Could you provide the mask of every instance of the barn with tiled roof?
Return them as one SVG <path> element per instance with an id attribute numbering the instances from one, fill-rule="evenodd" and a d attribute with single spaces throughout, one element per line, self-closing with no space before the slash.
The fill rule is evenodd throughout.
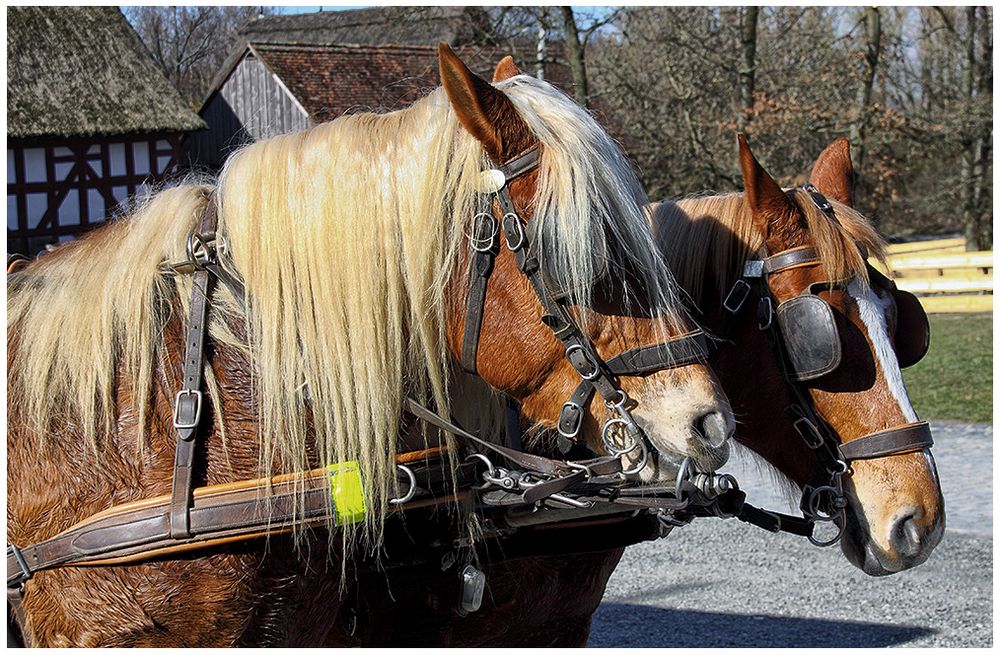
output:
<path id="1" fill-rule="evenodd" d="M 496 63 L 510 51 L 491 45 L 489 37 L 490 18 L 484 7 L 386 7 L 374 9 L 314 13 L 260 18 L 243 29 L 239 45 L 217 76 L 200 112 L 211 129 L 191 136 L 185 145 L 192 163 L 212 169 L 220 167 L 228 154 L 245 143 L 307 128 L 349 113 L 364 111 L 390 111 L 406 106 L 438 85 L 437 42 L 448 41 L 474 70 L 489 78 Z"/>

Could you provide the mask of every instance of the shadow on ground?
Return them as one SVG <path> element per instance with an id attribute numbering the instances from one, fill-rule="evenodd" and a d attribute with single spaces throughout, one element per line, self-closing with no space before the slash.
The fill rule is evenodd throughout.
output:
<path id="1" fill-rule="evenodd" d="M 648 606 L 606 602 L 601 605 L 595 615 L 588 646 L 593 647 L 819 647 L 874 648 L 905 644 L 915 639 L 936 633 L 930 628 L 874 623 L 760 615 L 746 615 L 667 609 Z"/>

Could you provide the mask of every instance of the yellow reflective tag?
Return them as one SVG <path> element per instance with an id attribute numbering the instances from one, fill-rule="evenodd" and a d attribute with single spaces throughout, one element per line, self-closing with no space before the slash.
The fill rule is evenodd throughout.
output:
<path id="1" fill-rule="evenodd" d="M 334 503 L 336 524 L 341 525 L 357 523 L 364 519 L 366 511 L 361 474 L 357 460 L 328 465 L 330 487 Z"/>

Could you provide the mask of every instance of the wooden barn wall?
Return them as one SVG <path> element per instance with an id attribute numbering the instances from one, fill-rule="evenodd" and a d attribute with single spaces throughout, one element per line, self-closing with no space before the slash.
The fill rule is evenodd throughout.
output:
<path id="1" fill-rule="evenodd" d="M 152 135 L 148 137 L 114 139 L 98 141 L 74 141 L 62 140 L 13 142 L 7 148 L 7 189 L 8 253 L 34 254 L 45 244 L 66 241 L 103 222 L 111 215 L 128 211 L 129 198 L 145 192 L 150 185 L 160 182 L 176 170 L 180 153 L 180 135 Z"/>
<path id="2" fill-rule="evenodd" d="M 185 143 L 186 156 L 193 165 L 217 169 L 233 150 L 246 143 L 308 128 L 310 124 L 306 114 L 294 99 L 262 62 L 248 54 L 237 66 L 218 92 L 213 95 L 200 113 L 210 129 L 190 135 Z"/>

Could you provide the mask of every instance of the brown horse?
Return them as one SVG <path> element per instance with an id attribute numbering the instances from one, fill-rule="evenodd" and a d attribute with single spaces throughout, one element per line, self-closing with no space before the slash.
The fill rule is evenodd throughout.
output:
<path id="1" fill-rule="evenodd" d="M 800 190 L 782 191 L 740 142 L 746 193 L 695 198 L 655 206 L 652 218 L 659 242 L 708 331 L 721 336 L 710 359 L 739 417 L 736 439 L 752 449 L 800 488 L 811 483 L 818 459 L 795 428 L 797 417 L 786 410 L 800 399 L 791 395 L 775 352 L 758 323 L 757 302 L 764 296 L 786 301 L 813 284 L 853 277 L 854 282 L 820 292 L 833 309 L 842 351 L 838 368 L 808 382 L 808 394 L 821 418 L 842 442 L 917 420 L 902 388 L 894 345 L 904 352 L 921 325 L 907 322 L 893 295 L 868 281 L 869 272 L 855 245 L 860 242 L 876 257 L 884 253 L 882 243 L 865 219 L 851 208 L 853 174 L 847 141 L 841 138 L 824 151 L 813 168 L 812 182 L 832 203 L 832 216 L 819 209 L 810 193 Z M 460 619 L 453 610 L 456 588 L 431 565 L 389 571 L 377 582 L 372 576 L 355 609 L 352 635 L 339 629 L 330 635 L 333 644 L 491 646 L 585 645 L 594 613 L 624 549 L 578 542 L 575 554 L 536 555 L 485 561 L 488 592 L 481 611 Z M 931 453 L 921 448 L 904 453 L 853 462 L 843 483 L 848 505 L 842 548 L 849 561 L 871 575 L 889 574 L 923 563 L 940 539 L 944 524 L 943 502 Z M 761 249 L 774 254 L 799 246 L 815 247 L 823 261 L 776 273 L 770 288 L 744 300 L 742 311 L 729 318 L 723 304 L 748 261 L 758 259 Z"/>
<path id="2" fill-rule="evenodd" d="M 184 259 L 186 239 L 213 201 L 218 208 L 221 265 L 240 285 L 217 285 L 209 309 L 205 420 L 195 451 L 194 485 L 216 485 L 274 474 L 302 472 L 340 462 L 356 462 L 363 480 L 364 521 L 329 538 L 321 531 L 227 545 L 120 566 L 67 566 L 34 572 L 23 586 L 24 636 L 32 646 L 109 646 L 312 645 L 326 641 L 350 586 L 355 555 L 378 552 L 386 515 L 400 488 L 395 472 L 397 450 L 423 447 L 435 438 L 402 412 L 407 394 L 466 419 L 485 410 L 463 404 L 463 398 L 484 396 L 485 384 L 514 398 L 540 434 L 555 426 L 563 402 L 581 380 L 559 341 L 543 322 L 540 299 L 512 251 L 499 252 L 487 289 L 474 365 L 482 381 L 454 373 L 464 348 L 474 223 L 484 193 L 496 191 L 496 174 L 483 171 L 537 149 L 537 167 L 506 185 L 546 277 L 566 300 L 588 346 L 602 359 L 692 331 L 647 226 L 642 189 L 612 140 L 573 101 L 543 82 L 521 76 L 492 85 L 475 76 L 445 45 L 439 54 L 443 87 L 399 113 L 350 115 L 310 130 L 251 145 L 231 158 L 214 189 L 186 184 L 157 194 L 135 214 L 42 257 L 10 277 L 8 284 L 8 542 L 22 548 L 50 538 L 103 509 L 171 492 L 176 438 L 173 397 L 180 388 L 193 281 L 167 264 Z M 709 368 L 697 363 L 620 381 L 652 456 L 631 463 L 641 481 L 672 479 L 682 458 L 691 456 L 707 471 L 725 462 L 733 418 Z M 600 426 L 615 409 L 596 400 L 587 404 L 582 434 L 592 449 L 603 451 Z M 544 438 L 527 444 L 544 450 Z"/>
<path id="3" fill-rule="evenodd" d="M 812 170 L 812 183 L 820 194 L 810 189 L 782 190 L 758 163 L 741 136 L 740 157 L 746 191 L 743 195 L 695 198 L 657 206 L 653 222 L 672 268 L 700 311 L 705 329 L 716 332 L 728 320 L 734 344 L 721 346 L 711 360 L 741 421 L 737 439 L 765 458 L 800 488 L 814 481 L 817 449 L 810 449 L 794 426 L 801 415 L 788 408 L 808 403 L 848 454 L 852 441 L 919 422 L 902 383 L 900 365 L 910 365 L 927 350 L 927 320 L 914 297 L 898 292 L 864 260 L 867 254 L 884 261 L 884 245 L 868 222 L 852 208 L 854 174 L 847 139 L 837 140 L 822 153 Z M 921 446 L 880 457 L 864 457 L 851 462 L 843 478 L 847 503 L 842 549 L 849 560 L 870 575 L 892 574 L 924 562 L 943 536 L 944 506 L 933 456 Z M 727 319 L 723 304 L 747 262 L 762 252 L 774 255 L 814 248 L 819 261 L 806 260 L 770 273 L 765 280 L 780 320 L 782 303 L 806 295 L 816 295 L 832 309 L 835 360 L 794 383 L 805 395 L 791 398 L 765 331 L 756 328 L 758 316 L 751 310 Z M 810 333 L 810 324 L 801 324 L 799 334 L 784 334 L 784 339 L 812 339 L 811 347 L 826 347 L 822 334 Z M 784 333 L 796 327 L 781 325 Z"/>

